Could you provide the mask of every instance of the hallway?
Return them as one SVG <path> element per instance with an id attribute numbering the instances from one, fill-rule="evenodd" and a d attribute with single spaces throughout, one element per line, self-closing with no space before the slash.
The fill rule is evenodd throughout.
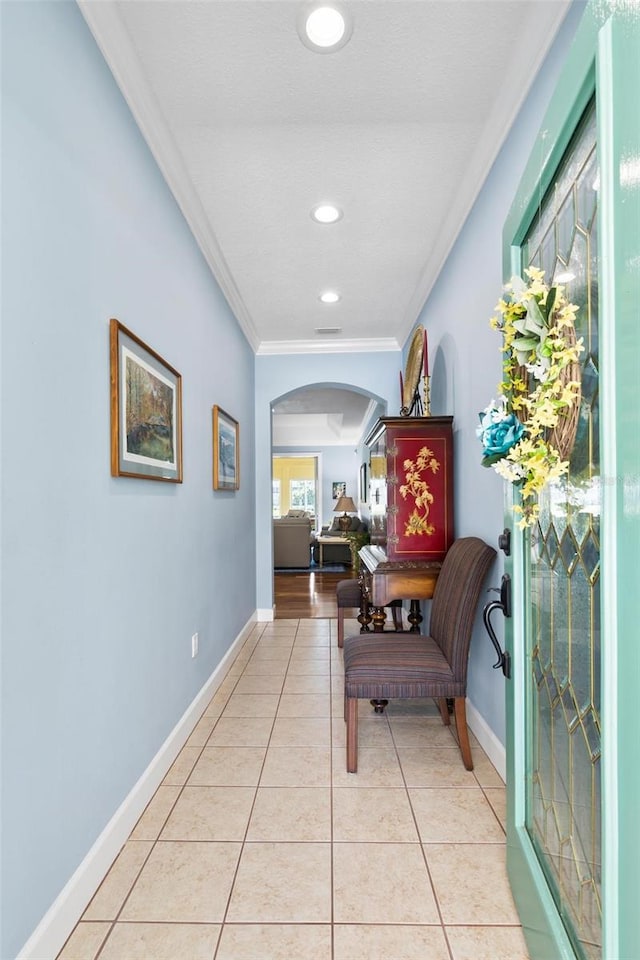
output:
<path id="1" fill-rule="evenodd" d="M 505 872 L 504 784 L 472 736 L 475 771 L 465 772 L 452 732 L 442 725 L 434 702 L 395 702 L 382 717 L 374 715 L 369 704 L 361 701 L 359 773 L 346 774 L 341 651 L 336 647 L 336 619 L 284 619 L 256 624 L 231 668 L 57 960 L 318 960 L 528 960 Z M 347 630 L 355 633 L 358 623 L 349 620 Z"/>

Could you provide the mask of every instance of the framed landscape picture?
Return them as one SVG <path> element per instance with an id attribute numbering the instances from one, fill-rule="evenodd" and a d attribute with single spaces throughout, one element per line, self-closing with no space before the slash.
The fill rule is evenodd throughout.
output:
<path id="1" fill-rule="evenodd" d="M 218 406 L 214 404 L 213 409 L 213 489 L 218 490 L 239 490 L 239 423 Z"/>
<path id="2" fill-rule="evenodd" d="M 111 475 L 164 481 L 182 483 L 182 403 L 180 374 L 153 350 L 117 320 L 112 318 L 110 325 L 111 415 Z"/>

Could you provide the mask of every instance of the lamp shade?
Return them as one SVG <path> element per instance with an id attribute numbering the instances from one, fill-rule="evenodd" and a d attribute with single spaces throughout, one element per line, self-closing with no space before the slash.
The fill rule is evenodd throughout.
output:
<path id="1" fill-rule="evenodd" d="M 351 523 L 351 519 L 347 516 L 347 511 L 355 513 L 357 510 L 352 498 L 345 495 L 343 495 L 337 499 L 337 502 L 333 512 L 339 512 L 344 511 L 337 521 L 339 527 L 343 534 L 349 530 Z"/>

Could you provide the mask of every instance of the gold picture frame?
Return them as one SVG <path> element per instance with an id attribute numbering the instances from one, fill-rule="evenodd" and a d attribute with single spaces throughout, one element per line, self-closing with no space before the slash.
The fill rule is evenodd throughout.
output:
<path id="1" fill-rule="evenodd" d="M 239 423 L 220 407 L 214 404 L 212 413 L 213 419 L 213 490 L 238 490 L 240 485 L 239 440 Z"/>
<path id="2" fill-rule="evenodd" d="M 126 477 L 182 483 L 182 379 L 180 374 L 149 346 L 114 318 L 110 320 L 111 433 L 111 474 L 116 477 Z"/>
<path id="3" fill-rule="evenodd" d="M 414 332 L 407 357 L 403 387 L 402 407 L 408 411 L 411 409 L 422 371 L 424 342 L 424 328 L 422 324 L 418 324 Z"/>

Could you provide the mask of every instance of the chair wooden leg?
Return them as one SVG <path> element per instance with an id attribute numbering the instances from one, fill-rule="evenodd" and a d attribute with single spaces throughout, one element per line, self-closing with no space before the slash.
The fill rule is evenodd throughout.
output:
<path id="1" fill-rule="evenodd" d="M 460 749 L 464 765 L 467 770 L 473 770 L 473 763 L 466 719 L 466 706 L 465 697 L 456 697 L 454 704 L 457 731 Z"/>
<path id="2" fill-rule="evenodd" d="M 358 699 L 354 697 L 346 699 L 347 714 L 346 719 L 347 724 L 346 735 L 346 764 L 348 773 L 357 773 L 358 727 Z"/>
<path id="3" fill-rule="evenodd" d="M 344 608 L 338 608 L 337 613 L 337 621 L 338 647 L 341 648 L 344 646 L 344 626 L 345 612 Z"/>
<path id="4" fill-rule="evenodd" d="M 447 702 L 446 698 L 438 698 L 437 702 L 440 712 L 442 719 L 444 725 L 450 725 L 450 716 Z"/>

